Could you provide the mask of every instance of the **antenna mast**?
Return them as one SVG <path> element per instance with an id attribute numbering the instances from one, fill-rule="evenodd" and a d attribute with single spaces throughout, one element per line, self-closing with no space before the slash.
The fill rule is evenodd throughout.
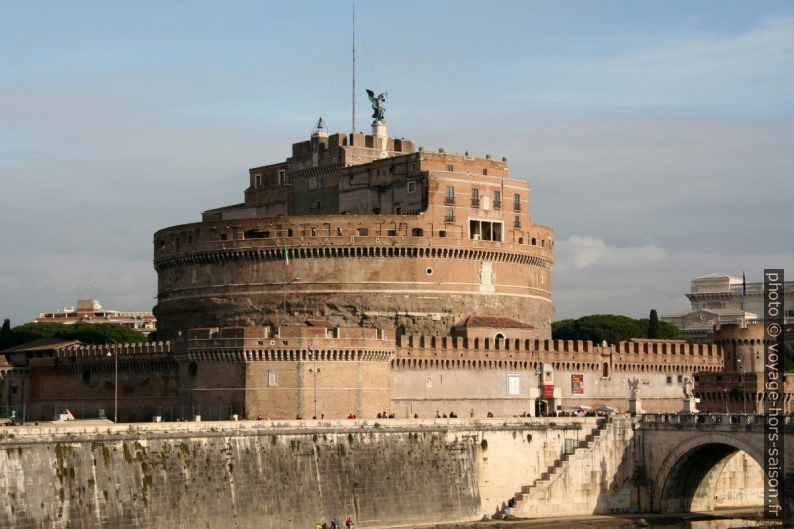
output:
<path id="1" fill-rule="evenodd" d="M 355 74 L 355 62 L 356 64 L 355 55 L 355 2 L 353 2 L 352 9 L 352 14 L 353 28 L 352 33 L 353 37 L 352 46 L 352 133 L 355 134 L 356 132 L 356 114 L 355 95 L 356 91 Z"/>

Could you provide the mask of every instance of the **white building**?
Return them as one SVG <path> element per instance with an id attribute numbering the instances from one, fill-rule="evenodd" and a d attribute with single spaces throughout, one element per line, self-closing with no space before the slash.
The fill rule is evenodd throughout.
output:
<path id="1" fill-rule="evenodd" d="M 715 273 L 695 278 L 691 282 L 691 290 L 686 295 L 691 304 L 691 309 L 663 315 L 661 319 L 678 327 L 682 332 L 683 337 L 692 340 L 705 340 L 715 324 L 738 324 L 743 326 L 761 319 L 763 312 L 763 282 L 744 282 L 743 279 L 719 273 Z M 790 300 L 794 300 L 794 281 L 786 281 L 784 285 L 784 295 Z M 785 315 L 786 322 L 794 320 L 794 308 L 787 308 Z"/>

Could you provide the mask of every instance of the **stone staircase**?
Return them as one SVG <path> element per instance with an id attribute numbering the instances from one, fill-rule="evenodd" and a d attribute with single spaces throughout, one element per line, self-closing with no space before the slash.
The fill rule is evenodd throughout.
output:
<path id="1" fill-rule="evenodd" d="M 515 510 L 521 510 L 522 505 L 539 496 L 541 492 L 545 490 L 565 466 L 568 461 L 588 451 L 605 430 L 612 420 L 611 416 L 610 418 L 600 418 L 597 420 L 596 427 L 592 429 L 590 433 L 586 435 L 570 453 L 564 453 L 553 462 L 542 475 L 530 485 L 522 486 L 521 491 L 516 493 L 514 497 L 516 504 Z"/>

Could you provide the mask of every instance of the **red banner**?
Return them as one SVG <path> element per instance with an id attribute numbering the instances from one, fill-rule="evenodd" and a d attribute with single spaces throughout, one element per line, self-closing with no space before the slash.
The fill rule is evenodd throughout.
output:
<path id="1" fill-rule="evenodd" d="M 543 388 L 542 397 L 544 399 L 553 399 L 554 397 L 553 392 L 554 394 L 554 385 L 543 385 L 542 388 Z"/>

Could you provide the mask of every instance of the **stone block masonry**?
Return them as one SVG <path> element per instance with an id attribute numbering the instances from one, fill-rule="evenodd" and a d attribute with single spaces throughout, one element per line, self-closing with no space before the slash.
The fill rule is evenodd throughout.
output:
<path id="1" fill-rule="evenodd" d="M 388 421 L 384 424 L 362 421 L 269 421 L 49 427 L 28 427 L 3 430 L 0 442 L 0 529 L 68 527 L 73 528 L 285 528 L 311 527 L 325 517 L 352 515 L 360 528 L 476 519 L 502 506 L 519 484 L 535 477 L 561 453 L 565 440 L 593 427 L 591 419 L 567 420 L 554 425 L 545 420 L 499 420 Z"/>

